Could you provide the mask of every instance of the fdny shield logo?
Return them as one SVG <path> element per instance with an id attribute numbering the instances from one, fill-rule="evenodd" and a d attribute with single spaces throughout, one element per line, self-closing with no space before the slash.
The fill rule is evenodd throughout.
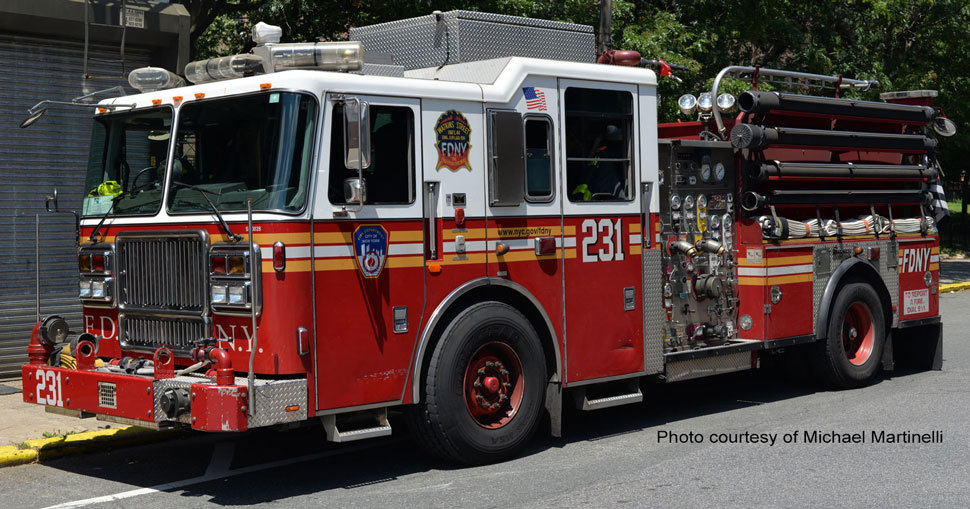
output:
<path id="1" fill-rule="evenodd" d="M 386 259 L 388 244 L 388 233 L 381 225 L 361 225 L 355 230 L 353 235 L 355 258 L 359 268 L 365 278 L 377 278 L 383 269 Z"/>

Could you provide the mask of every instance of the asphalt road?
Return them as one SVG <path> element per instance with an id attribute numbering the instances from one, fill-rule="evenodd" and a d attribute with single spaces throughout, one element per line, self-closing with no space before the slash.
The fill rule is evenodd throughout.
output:
<path id="1" fill-rule="evenodd" d="M 502 464 L 464 469 L 428 460 L 401 432 L 385 440 L 330 445 L 319 427 L 285 431 L 265 430 L 238 435 L 199 435 L 176 441 L 0 470 L 0 505 L 7 507 L 83 506 L 98 503 L 124 507 L 161 508 L 227 505 L 283 504 L 287 507 L 478 507 L 698 506 L 741 507 L 753 506 L 954 507 L 970 504 L 970 337 L 970 291 L 941 297 L 945 327 L 944 371 L 895 371 L 868 388 L 838 392 L 818 391 L 765 370 L 651 387 L 644 404 L 586 413 L 571 410 L 566 416 L 564 439 L 540 437 L 522 457 Z M 889 433 L 942 431 L 942 444 L 872 443 L 872 431 Z M 866 443 L 805 444 L 805 431 L 865 434 Z M 776 443 L 711 443 L 711 434 L 729 436 L 774 435 Z M 664 433 L 701 435 L 703 443 L 674 443 L 658 438 Z M 787 433 L 798 433 L 798 443 L 783 443 Z"/>

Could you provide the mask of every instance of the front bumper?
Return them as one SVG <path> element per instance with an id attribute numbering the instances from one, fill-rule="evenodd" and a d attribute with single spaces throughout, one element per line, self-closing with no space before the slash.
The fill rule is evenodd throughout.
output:
<path id="1" fill-rule="evenodd" d="M 189 375 L 160 379 L 150 376 L 115 373 L 104 369 L 70 369 L 34 364 L 22 366 L 24 402 L 46 405 L 53 412 L 81 416 L 94 414 L 101 420 L 152 428 L 183 426 L 202 431 L 243 431 L 250 428 L 306 420 L 308 413 L 307 381 L 303 379 L 283 380 L 257 380 L 253 388 L 253 411 L 251 416 L 248 407 L 248 387 L 245 378 L 235 378 L 233 385 L 217 385 L 211 378 L 200 375 Z M 185 395 L 186 404 L 176 411 L 163 400 L 163 395 L 178 391 Z"/>

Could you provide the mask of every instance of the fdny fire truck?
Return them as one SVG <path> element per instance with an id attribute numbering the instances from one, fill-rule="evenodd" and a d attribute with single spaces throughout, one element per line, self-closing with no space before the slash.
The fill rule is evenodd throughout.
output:
<path id="1" fill-rule="evenodd" d="M 623 50 L 594 55 L 593 30 L 588 26 L 455 10 L 351 30 L 349 42 L 281 44 L 279 28 L 258 24 L 253 52 L 190 63 L 182 76 L 155 67 L 132 71 L 128 81 L 143 92 L 97 102 L 79 225 L 78 269 L 83 325 L 48 316 L 32 332 L 22 398 L 57 413 L 147 427 L 229 432 L 321 418 L 328 439 L 340 442 L 389 435 L 388 411 L 403 411 L 416 439 L 435 455 L 471 463 L 493 462 L 517 453 L 541 425 L 558 437 L 564 404 L 590 410 L 640 402 L 649 381 L 672 382 L 760 367 L 770 357 L 809 367 L 830 387 L 857 387 L 902 361 L 940 369 L 942 332 L 938 304 L 939 246 L 928 189 L 940 177 L 930 128 L 948 129 L 927 91 L 882 94 L 882 102 L 841 98 L 846 91 L 875 88 L 876 82 L 754 67 L 727 67 L 714 78 L 712 90 L 677 100 L 686 121 L 657 124 L 657 78 L 672 74 L 670 65 Z M 722 93 L 727 79 L 748 80 L 752 88 L 738 96 Z M 25 125 L 43 113 L 39 104 Z"/>

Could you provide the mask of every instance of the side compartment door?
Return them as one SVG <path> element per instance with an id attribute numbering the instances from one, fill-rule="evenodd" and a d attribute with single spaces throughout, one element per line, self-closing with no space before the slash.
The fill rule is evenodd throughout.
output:
<path id="1" fill-rule="evenodd" d="M 642 307 L 641 237 L 642 228 L 639 163 L 636 150 L 639 134 L 636 119 L 638 92 L 636 85 L 560 80 L 559 93 L 562 119 L 561 134 L 564 158 L 560 180 L 563 184 L 563 224 L 567 235 L 575 231 L 577 257 L 565 259 L 566 383 L 575 383 L 643 372 L 644 366 Z"/>
<path id="2" fill-rule="evenodd" d="M 419 166 L 420 156 L 420 103 L 419 99 L 355 96 L 368 110 L 370 141 L 370 162 L 363 170 L 363 203 L 345 198 L 345 186 L 356 182 L 358 171 L 355 161 L 347 165 L 344 147 L 344 101 L 353 98 L 331 95 L 326 100 L 327 113 L 324 128 L 325 149 L 317 180 L 318 195 L 314 207 L 314 259 L 316 298 L 316 321 L 317 409 L 324 410 L 400 401 L 404 392 L 410 362 L 423 312 L 424 294 L 424 240 Z"/>

